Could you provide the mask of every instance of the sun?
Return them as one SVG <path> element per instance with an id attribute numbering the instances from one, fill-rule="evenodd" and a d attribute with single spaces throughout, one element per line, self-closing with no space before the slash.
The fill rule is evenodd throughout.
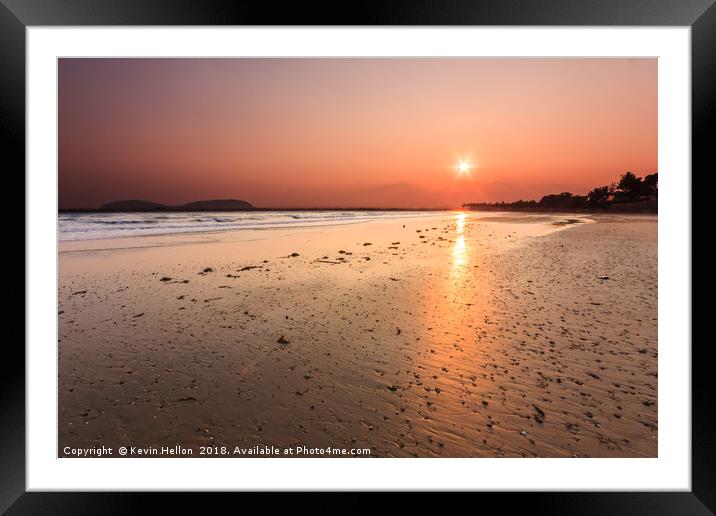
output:
<path id="1" fill-rule="evenodd" d="M 458 172 L 458 177 L 464 177 L 462 176 L 470 177 L 470 170 L 474 167 L 470 162 L 470 157 L 462 159 L 463 158 L 458 158 L 458 163 L 455 167 Z"/>

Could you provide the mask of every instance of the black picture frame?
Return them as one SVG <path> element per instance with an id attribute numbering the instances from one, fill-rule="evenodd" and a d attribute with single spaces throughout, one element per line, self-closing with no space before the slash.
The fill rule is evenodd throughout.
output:
<path id="1" fill-rule="evenodd" d="M 323 4 L 303 2 L 274 4 L 268 1 L 181 0 L 0 0 L 0 131 L 5 147 L 3 165 L 8 176 L 25 169 L 25 29 L 32 26 L 141 25 L 417 25 L 686 26 L 691 27 L 692 119 L 692 169 L 706 171 L 706 166 L 714 164 L 715 147 L 708 137 L 713 131 L 716 96 L 716 11 L 713 0 L 456 0 L 446 1 L 412 0 Z M 684 346 L 692 345 L 692 488 L 691 492 L 479 493 L 480 499 L 498 502 L 502 511 L 528 510 L 532 513 L 569 514 L 711 514 L 716 512 L 716 443 L 714 436 L 714 404 L 710 386 L 709 340 L 675 343 Z M 108 514 L 133 512 L 160 496 L 163 507 L 168 510 L 169 496 L 144 493 L 49 493 L 25 492 L 25 352 L 19 337 L 10 331 L 5 340 L 5 356 L 0 383 L 0 511 L 9 514 Z M 226 496 L 190 502 L 184 494 L 170 496 L 186 510 L 196 502 L 204 514 L 214 505 L 226 503 Z"/>

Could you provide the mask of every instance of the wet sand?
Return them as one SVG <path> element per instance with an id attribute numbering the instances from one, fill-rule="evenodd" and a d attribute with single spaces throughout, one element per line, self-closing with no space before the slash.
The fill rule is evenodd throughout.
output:
<path id="1" fill-rule="evenodd" d="M 61 243 L 59 262 L 59 457 L 65 447 L 174 446 L 243 446 L 369 448 L 373 457 L 653 457 L 657 455 L 657 218 L 651 216 L 440 214 L 431 217 L 309 229 L 254 231 Z"/>

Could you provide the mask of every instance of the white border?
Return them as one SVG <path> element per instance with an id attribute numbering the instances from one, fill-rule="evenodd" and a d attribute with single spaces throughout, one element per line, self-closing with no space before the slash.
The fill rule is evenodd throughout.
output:
<path id="1" fill-rule="evenodd" d="M 27 364 L 27 490 L 124 490 L 344 489 L 608 490 L 690 490 L 690 354 L 690 28 L 681 28 L 318 28 L 59 28 L 35 27 L 27 29 Z M 57 173 L 56 120 L 56 59 L 61 56 L 493 56 L 658 57 L 660 205 L 659 230 L 659 458 L 649 459 L 220 459 L 57 459 L 56 325 L 57 301 L 55 260 L 56 256 Z"/>

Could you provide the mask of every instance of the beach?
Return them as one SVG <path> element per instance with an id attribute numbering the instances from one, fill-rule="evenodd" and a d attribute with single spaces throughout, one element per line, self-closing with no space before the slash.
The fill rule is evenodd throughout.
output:
<path id="1" fill-rule="evenodd" d="M 242 447 L 369 450 L 369 457 L 657 457 L 657 216 L 637 215 L 437 212 L 403 216 L 399 213 L 342 224 L 310 222 L 291 226 L 161 234 L 120 238 L 66 240 L 59 243 L 58 325 L 58 456 L 70 456 L 65 448 L 112 447 Z"/>

